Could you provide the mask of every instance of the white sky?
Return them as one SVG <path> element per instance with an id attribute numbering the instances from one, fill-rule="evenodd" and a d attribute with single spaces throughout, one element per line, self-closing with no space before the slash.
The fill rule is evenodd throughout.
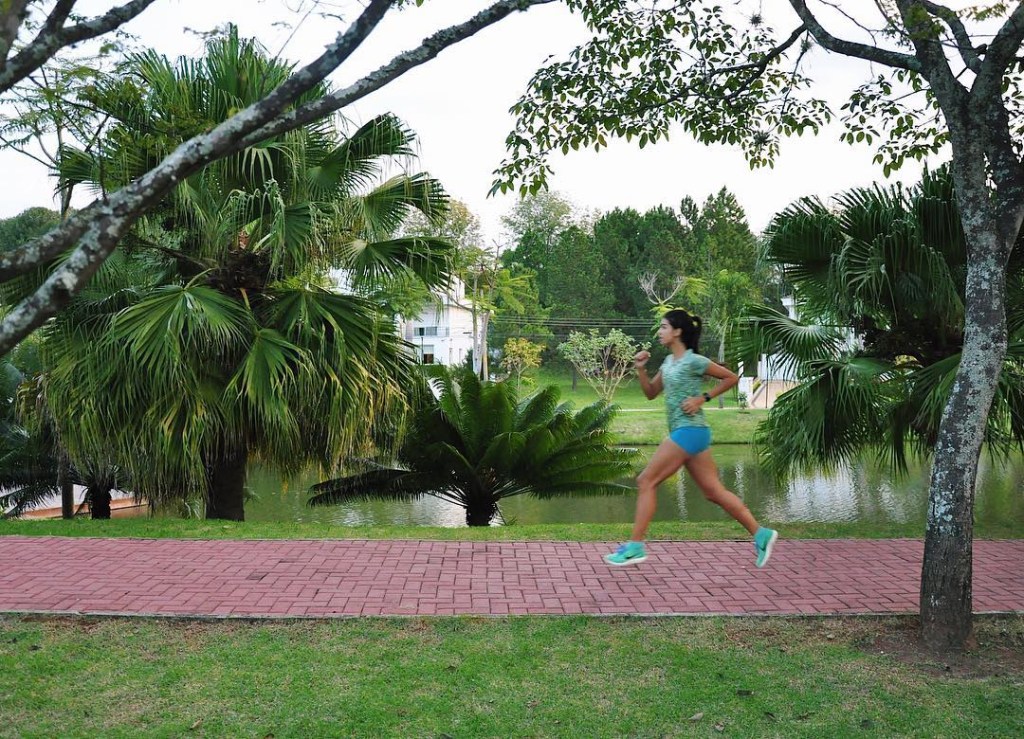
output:
<path id="1" fill-rule="evenodd" d="M 504 140 L 514 121 L 507 109 L 517 100 L 535 70 L 550 53 L 562 57 L 586 36 L 582 23 L 558 3 L 517 14 L 446 51 L 433 60 L 343 112 L 358 124 L 386 110 L 400 116 L 419 136 L 419 169 L 428 171 L 482 219 L 487 239 L 501 240 L 499 217 L 511 209 L 513 195 L 487 198 L 493 171 L 504 158 Z M 706 147 L 679 133 L 669 141 L 640 150 L 635 143 L 615 142 L 606 150 L 554 157 L 552 187 L 582 208 L 606 211 L 618 206 L 643 210 L 662 204 L 675 207 L 686 194 L 700 202 L 725 185 L 738 196 L 755 231 L 764 228 L 771 216 L 802 195 L 826 196 L 883 179 L 880 165 L 872 165 L 873 147 L 841 144 L 839 123 L 818 135 L 786 140 L 774 169 L 751 171 L 738 148 L 722 146 Z M 206 30 L 230 20 L 239 25 L 242 35 L 258 37 L 273 53 L 279 50 L 290 32 L 274 26 L 274 21 L 287 17 L 286 3 L 298 0 L 160 0 L 126 28 L 167 56 L 200 54 L 203 43 L 183 28 Z M 389 15 L 354 57 L 331 78 L 336 85 L 346 85 L 438 29 L 464 20 L 489 3 L 482 0 L 429 0 L 424 6 Z M 0 217 L 9 217 L 32 205 L 51 205 L 53 183 L 42 166 L 14 152 L 0 152 Z M 816 94 L 833 100 L 835 110 L 852 88 L 873 74 L 867 64 L 818 52 L 812 56 L 811 75 L 819 84 Z M 299 62 L 314 58 L 342 27 L 341 21 L 308 20 L 289 42 L 283 56 Z M 781 0 L 765 0 L 766 10 L 777 14 L 778 27 L 788 30 L 793 22 Z M 83 0 L 83 10 L 99 11 L 111 6 L 111 0 Z M 911 165 L 892 178 L 914 182 L 921 169 Z"/>

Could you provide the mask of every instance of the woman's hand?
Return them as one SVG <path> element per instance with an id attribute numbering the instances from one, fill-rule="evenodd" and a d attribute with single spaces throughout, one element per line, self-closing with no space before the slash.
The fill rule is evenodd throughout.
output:
<path id="1" fill-rule="evenodd" d="M 681 405 L 682 410 L 688 415 L 693 415 L 699 411 L 706 401 L 703 396 L 696 396 L 686 399 Z"/>
<path id="2" fill-rule="evenodd" d="M 644 350 L 637 353 L 634 358 L 634 368 L 638 370 L 644 368 L 650 358 L 650 352 Z"/>

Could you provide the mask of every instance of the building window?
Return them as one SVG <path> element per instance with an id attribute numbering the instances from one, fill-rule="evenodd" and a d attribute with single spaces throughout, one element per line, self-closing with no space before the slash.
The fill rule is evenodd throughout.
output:
<path id="1" fill-rule="evenodd" d="M 414 328 L 414 336 L 438 336 L 438 326 L 422 326 Z"/>
<path id="2" fill-rule="evenodd" d="M 424 364 L 435 364 L 434 349 L 433 345 L 426 345 L 421 347 L 420 346 L 421 362 Z"/>

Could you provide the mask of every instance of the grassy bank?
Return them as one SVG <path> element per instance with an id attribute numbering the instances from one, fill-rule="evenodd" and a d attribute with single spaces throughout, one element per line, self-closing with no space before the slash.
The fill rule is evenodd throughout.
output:
<path id="1" fill-rule="evenodd" d="M 616 393 L 613 401 L 621 410 L 612 423 L 612 429 L 620 444 L 659 444 L 667 434 L 663 397 L 652 401 L 644 397 L 639 385 L 634 379 L 629 379 L 622 384 Z M 707 406 L 705 414 L 712 429 L 715 444 L 748 444 L 752 442 L 755 428 L 768 412 L 764 409 L 740 409 L 736 406 L 735 393 L 729 392 L 724 395 L 725 409 L 719 409 L 717 399 Z M 571 401 L 578 409 L 594 402 L 599 397 L 583 380 L 578 381 L 576 390 L 572 389 L 571 377 L 565 374 L 540 370 L 534 378 L 533 384 L 526 387 L 523 392 L 530 392 L 540 386 L 555 385 L 560 389 L 562 401 Z M 707 382 L 707 388 L 713 387 L 714 382 Z"/>
<path id="2" fill-rule="evenodd" d="M 534 373 L 531 379 L 532 383 L 524 386 L 524 393 L 545 385 L 555 385 L 560 389 L 562 400 L 570 400 L 578 407 L 594 402 L 599 396 L 583 379 L 578 379 L 576 390 L 572 389 L 571 375 L 542 368 Z M 663 408 L 664 399 L 660 397 L 653 401 L 648 400 L 643 394 L 639 383 L 634 376 L 629 376 L 620 385 L 615 394 L 613 402 L 625 409 L 640 409 Z M 724 394 L 722 398 L 725 408 L 737 408 L 737 392 L 733 390 Z M 705 382 L 705 387 L 710 390 L 718 381 L 711 379 Z M 717 398 L 708 406 L 717 408 L 719 402 Z"/>
<path id="3" fill-rule="evenodd" d="M 621 410 L 612 422 L 611 427 L 619 443 L 639 445 L 659 444 L 668 434 L 663 407 L 659 406 L 653 411 L 633 411 Z M 754 433 L 758 423 L 766 416 L 767 411 L 763 409 L 756 410 L 718 409 L 705 412 L 715 444 L 749 444 L 753 442 Z"/>
<path id="4" fill-rule="evenodd" d="M 1021 690 L 1024 624 L 1020 618 L 978 619 L 979 651 L 956 663 L 925 658 L 914 652 L 912 619 L 708 619 L 476 618 L 351 620 L 326 622 L 199 622 L 132 619 L 0 619 L 0 737 L 195 736 L 309 737 L 313 736 L 530 737 L 691 736 L 1013 736 L 1024 726 L 1024 694 Z"/>
<path id="5" fill-rule="evenodd" d="M 539 540 L 577 541 L 620 541 L 629 536 L 631 525 L 627 522 L 611 524 L 550 524 L 463 528 L 405 526 L 345 526 L 306 522 L 236 522 L 189 519 L 140 518 L 99 521 L 81 518 L 68 521 L 60 520 L 33 521 L 0 520 L 0 535 L 98 537 L 231 539 L 408 539 L 482 541 L 516 541 Z M 923 525 L 899 523 L 786 523 L 778 526 L 785 538 L 923 538 Z M 744 538 L 743 532 L 733 522 L 657 521 L 652 524 L 649 538 L 657 540 L 732 540 Z M 1012 523 L 979 523 L 975 527 L 976 538 L 1020 538 L 1023 531 Z"/>

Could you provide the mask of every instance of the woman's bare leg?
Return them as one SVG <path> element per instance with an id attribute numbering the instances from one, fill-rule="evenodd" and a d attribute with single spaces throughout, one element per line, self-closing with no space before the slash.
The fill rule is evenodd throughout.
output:
<path id="1" fill-rule="evenodd" d="M 686 463 L 687 469 L 693 479 L 708 500 L 720 506 L 753 535 L 758 531 L 759 527 L 758 523 L 741 499 L 732 492 L 726 489 L 720 480 L 717 467 L 709 450 L 706 450 L 690 458 Z"/>
<path id="2" fill-rule="evenodd" d="M 638 495 L 633 532 L 631 536 L 631 541 L 643 541 L 646 536 L 647 530 L 656 510 L 657 488 L 659 484 L 677 472 L 689 460 L 689 455 L 673 441 L 665 439 L 659 446 L 645 468 L 637 478 Z"/>

